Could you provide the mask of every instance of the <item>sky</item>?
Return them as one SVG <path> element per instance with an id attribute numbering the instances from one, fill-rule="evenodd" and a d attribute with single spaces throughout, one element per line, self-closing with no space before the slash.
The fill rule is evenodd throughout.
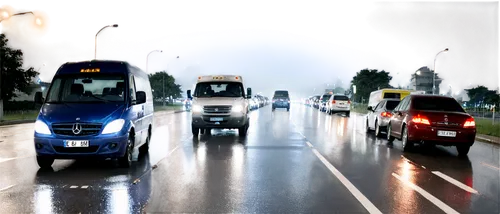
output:
<path id="1" fill-rule="evenodd" d="M 310 38 L 277 31 L 259 30 L 236 30 L 194 34 L 168 37 L 143 43 L 130 44 L 106 53 L 108 58 L 124 59 L 150 72 L 166 70 L 175 77 L 178 83 L 182 85 L 184 90 L 192 89 L 199 75 L 216 75 L 221 74 L 242 75 L 246 87 L 251 87 L 254 93 L 261 93 L 266 96 L 271 96 L 275 90 L 289 90 L 291 97 L 303 98 L 317 94 L 327 88 L 327 84 L 333 85 L 339 79 L 345 83 L 342 87 L 347 88 L 347 84 L 359 69 L 368 68 L 376 68 L 392 72 L 399 70 L 393 62 L 376 54 L 367 54 L 349 48 L 326 43 Z M 153 50 L 163 50 L 163 52 L 155 51 L 148 55 Z M 397 84 L 397 77 L 393 84 Z"/>

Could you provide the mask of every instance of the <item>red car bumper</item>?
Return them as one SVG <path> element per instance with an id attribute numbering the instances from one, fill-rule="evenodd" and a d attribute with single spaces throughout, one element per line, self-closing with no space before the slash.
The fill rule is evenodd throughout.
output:
<path id="1" fill-rule="evenodd" d="M 463 145 L 467 144 L 471 145 L 474 143 L 476 134 L 476 129 L 472 128 L 471 129 L 459 128 L 438 127 L 423 125 L 412 124 L 408 126 L 408 140 L 416 142 L 424 141 L 425 142 L 441 145 L 446 145 L 450 146 L 459 145 Z M 449 131 L 457 133 L 454 137 L 450 136 L 451 137 L 438 136 L 438 131 Z"/>

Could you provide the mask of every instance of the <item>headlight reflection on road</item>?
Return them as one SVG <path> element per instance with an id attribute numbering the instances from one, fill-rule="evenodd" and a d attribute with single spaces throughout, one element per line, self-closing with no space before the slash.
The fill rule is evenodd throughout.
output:
<path id="1" fill-rule="evenodd" d="M 205 144 L 200 144 L 196 149 L 196 153 L 197 159 L 199 163 L 203 164 L 205 163 L 206 157 L 207 149 Z"/>
<path id="2" fill-rule="evenodd" d="M 53 201 L 53 191 L 50 186 L 46 185 L 39 185 L 36 191 L 34 196 L 35 206 L 36 213 L 52 213 L 54 212 Z"/>
<path id="3" fill-rule="evenodd" d="M 112 189 L 110 190 L 111 194 L 107 197 L 109 197 L 108 211 L 114 213 L 130 213 L 130 203 L 129 192 L 127 187 L 124 186 L 117 189 Z"/>
<path id="4" fill-rule="evenodd" d="M 238 179 L 241 178 L 242 173 L 244 166 L 245 153 L 244 149 L 240 144 L 239 146 L 233 145 L 231 149 L 232 149 L 231 166 L 231 171 L 233 177 Z"/>

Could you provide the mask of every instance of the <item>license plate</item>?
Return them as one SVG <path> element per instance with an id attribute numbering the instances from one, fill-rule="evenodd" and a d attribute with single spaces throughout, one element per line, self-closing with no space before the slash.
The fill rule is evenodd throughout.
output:
<path id="1" fill-rule="evenodd" d="M 211 116 L 210 121 L 217 122 L 223 121 L 223 118 L 219 117 L 212 117 Z"/>
<path id="2" fill-rule="evenodd" d="M 87 140 L 66 140 L 64 146 L 67 147 L 89 147 L 89 141 Z"/>
<path id="3" fill-rule="evenodd" d="M 437 134 L 438 136 L 447 137 L 456 137 L 456 131 L 442 131 L 438 130 Z"/>

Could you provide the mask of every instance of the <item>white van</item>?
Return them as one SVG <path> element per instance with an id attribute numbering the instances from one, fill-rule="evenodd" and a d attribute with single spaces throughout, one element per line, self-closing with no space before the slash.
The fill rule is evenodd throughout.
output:
<path id="1" fill-rule="evenodd" d="M 249 99 L 251 99 L 251 89 L 247 88 L 246 94 L 244 89 L 242 77 L 233 75 L 219 75 L 215 76 L 199 76 L 197 82 L 193 95 L 189 89 L 187 92 L 188 99 L 192 99 L 192 130 L 193 136 L 198 136 L 199 133 L 204 134 L 210 134 L 211 129 L 238 129 L 240 136 L 245 136 L 249 127 Z"/>

